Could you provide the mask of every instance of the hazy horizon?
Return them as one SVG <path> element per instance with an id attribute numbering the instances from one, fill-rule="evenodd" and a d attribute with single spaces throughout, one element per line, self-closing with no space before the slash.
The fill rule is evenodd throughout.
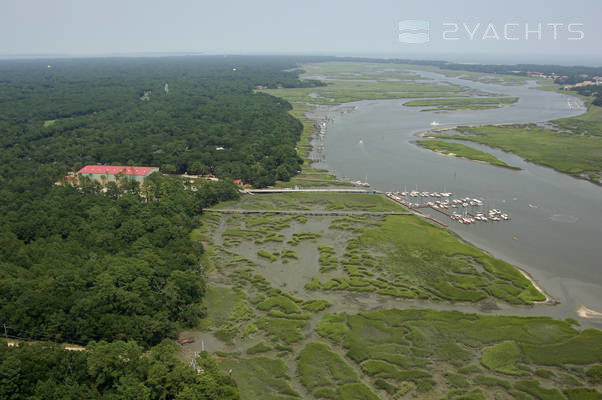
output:
<path id="1" fill-rule="evenodd" d="M 326 3 L 308 0 L 301 4 L 285 4 L 271 0 L 263 0 L 250 3 L 234 1 L 215 3 L 181 0 L 166 3 L 158 0 L 121 2 L 114 0 L 100 2 L 90 1 L 59 0 L 51 3 L 38 0 L 25 0 L 6 5 L 0 18 L 0 59 L 31 58 L 182 55 L 188 54 L 319 55 L 440 59 L 457 62 L 492 63 L 504 64 L 527 63 L 602 65 L 602 52 L 598 49 L 602 36 L 602 27 L 597 22 L 599 3 L 595 0 L 578 0 L 569 5 L 558 0 L 529 2 L 514 0 L 503 2 L 468 0 L 453 2 L 432 0 L 417 2 L 387 0 L 358 5 L 337 1 Z M 430 26 L 429 41 L 422 43 L 405 43 L 400 41 L 401 21 L 418 20 Z"/>

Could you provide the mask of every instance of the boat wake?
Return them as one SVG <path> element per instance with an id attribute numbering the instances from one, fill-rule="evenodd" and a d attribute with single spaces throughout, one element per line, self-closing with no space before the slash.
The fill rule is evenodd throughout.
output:
<path id="1" fill-rule="evenodd" d="M 555 214 L 549 218 L 551 220 L 556 222 L 569 223 L 574 223 L 578 221 L 578 218 L 574 216 L 567 215 L 561 214 Z"/>

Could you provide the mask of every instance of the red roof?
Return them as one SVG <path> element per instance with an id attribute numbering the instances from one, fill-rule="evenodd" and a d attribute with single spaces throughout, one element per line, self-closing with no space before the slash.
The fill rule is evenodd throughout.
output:
<path id="1" fill-rule="evenodd" d="M 151 170 L 158 169 L 158 167 L 151 167 L 129 166 L 118 166 L 96 165 L 87 165 L 78 171 L 78 174 L 94 174 L 115 175 L 119 173 L 122 173 L 126 175 L 136 175 L 143 176 L 148 174 Z"/>

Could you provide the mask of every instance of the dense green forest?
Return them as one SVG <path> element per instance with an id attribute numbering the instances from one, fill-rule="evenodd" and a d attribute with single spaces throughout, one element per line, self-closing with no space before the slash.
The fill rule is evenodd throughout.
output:
<path id="1" fill-rule="evenodd" d="M 3 398 L 80 398 L 83 392 L 86 398 L 237 398 L 236 388 L 208 360 L 205 369 L 214 371 L 200 377 L 176 361 L 164 339 L 173 338 L 185 327 L 194 326 L 204 314 L 201 302 L 205 291 L 202 244 L 190 237 L 192 230 L 198 226 L 203 207 L 239 197 L 231 180 L 236 177 L 260 187 L 292 177 L 302 163 L 294 148 L 303 126 L 289 114 L 291 105 L 280 99 L 254 92 L 257 87 L 289 87 L 321 84 L 317 82 L 300 82 L 293 59 L 272 57 L 217 57 L 3 61 L 0 66 L 0 320 L 10 338 L 87 345 L 86 352 L 76 353 L 40 345 L 25 345 L 0 351 L 0 380 Z M 153 174 L 142 186 L 127 179 L 104 187 L 83 178 L 78 188 L 53 184 L 68 172 L 95 163 L 159 166 L 164 173 L 213 173 L 224 179 L 217 183 L 200 181 L 185 187 L 179 178 Z"/>
<path id="2" fill-rule="evenodd" d="M 221 372 L 213 359 L 206 354 L 202 354 L 197 360 L 200 375 L 178 359 L 179 345 L 166 341 L 154 347 L 148 352 L 143 352 L 143 348 L 132 342 L 117 341 L 112 343 L 102 342 L 91 343 L 85 351 L 67 351 L 55 346 L 44 344 L 34 344 L 11 348 L 0 346 L 0 398 L 17 400 L 26 399 L 63 400 L 90 399 L 129 399 L 144 400 L 157 399 L 202 400 L 209 399 L 234 400 L 239 398 L 237 389 L 231 377 Z"/>
<path id="3" fill-rule="evenodd" d="M 291 60 L 276 58 L 215 57 L 158 59 L 101 59 L 6 62 L 0 63 L 0 135 L 2 179 L 15 174 L 26 176 L 41 164 L 51 166 L 51 176 L 92 163 L 132 163 L 156 166 L 169 173 L 213 173 L 226 178 L 241 178 L 246 182 L 259 186 L 271 184 L 277 179 L 286 180 L 296 173 L 301 161 L 293 149 L 303 126 L 289 114 L 290 104 L 269 95 L 252 93 L 255 87 L 285 87 L 322 84 L 314 81 L 299 82 L 296 71 L 281 71 L 296 66 Z"/>
<path id="4" fill-rule="evenodd" d="M 187 193 L 179 182 L 156 174 L 142 188 L 150 201 L 131 191 L 121 196 L 119 188 L 110 189 L 105 195 L 94 185 L 84 185 L 83 191 L 70 187 L 59 187 L 45 192 L 8 193 L 2 205 L 3 216 L 0 231 L 0 283 L 1 299 L 0 320 L 7 324 L 9 333 L 14 336 L 85 344 L 90 340 L 134 340 L 143 345 L 156 344 L 166 337 L 175 337 L 180 326 L 193 326 L 204 312 L 199 305 L 204 289 L 203 278 L 198 264 L 203 248 L 190 240 L 189 235 L 202 208 L 221 200 L 237 198 L 237 192 L 230 184 L 204 184 L 197 192 Z"/>

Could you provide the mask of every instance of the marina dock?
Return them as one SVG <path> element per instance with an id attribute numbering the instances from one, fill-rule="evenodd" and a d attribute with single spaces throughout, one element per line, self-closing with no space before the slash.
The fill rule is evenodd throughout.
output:
<path id="1" fill-rule="evenodd" d="M 446 192 L 441 193 L 433 192 L 418 192 L 417 190 L 409 192 L 388 192 L 384 194 L 392 200 L 444 226 L 448 225 L 435 218 L 420 211 L 420 209 L 429 208 L 446 216 L 452 220 L 462 224 L 472 224 L 478 222 L 491 222 L 508 221 L 511 219 L 509 215 L 497 209 L 493 209 L 480 211 L 484 203 L 480 199 L 465 197 L 467 198 L 457 199 L 452 198 L 452 193 Z M 426 198 L 432 200 L 425 202 L 415 202 L 408 200 L 408 195 L 411 199 L 416 198 Z M 447 211 L 449 208 L 458 210 L 458 212 L 451 212 Z"/>
<path id="2" fill-rule="evenodd" d="M 427 208 L 440 213 L 454 221 L 463 224 L 471 224 L 479 222 L 491 222 L 508 221 L 512 218 L 508 214 L 496 209 L 479 211 L 484 203 L 480 199 L 466 197 L 461 199 L 453 198 L 451 192 L 420 192 L 416 191 L 406 192 L 383 192 L 371 189 L 357 188 L 310 188 L 306 189 L 294 188 L 286 188 L 278 189 L 272 188 L 270 189 L 248 189 L 240 191 L 249 194 L 290 193 L 349 193 L 383 195 L 411 211 L 409 212 L 379 211 L 364 211 L 360 210 L 354 211 L 288 210 L 254 210 L 232 209 L 203 209 L 204 212 L 216 212 L 224 214 L 270 214 L 293 215 L 298 214 L 312 216 L 340 216 L 363 215 L 381 216 L 386 215 L 418 215 L 444 227 L 448 227 L 448 224 L 433 216 L 420 210 Z M 413 198 L 427 199 L 432 201 L 413 202 Z M 457 210 L 457 212 L 450 212 L 449 208 Z"/>

